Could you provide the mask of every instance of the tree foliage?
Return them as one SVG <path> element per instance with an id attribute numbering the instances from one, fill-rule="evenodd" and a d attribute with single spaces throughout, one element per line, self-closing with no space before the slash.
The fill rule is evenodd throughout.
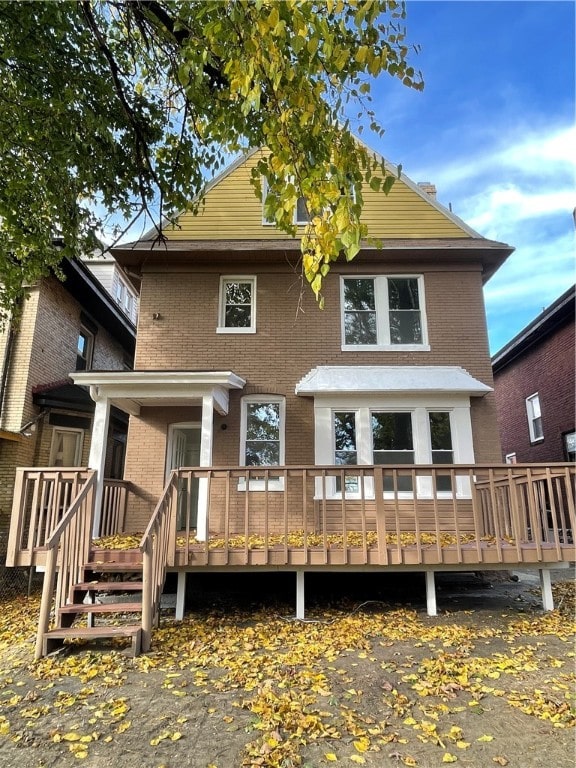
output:
<path id="1" fill-rule="evenodd" d="M 341 252 L 350 260 L 359 250 L 361 237 L 362 183 L 388 192 L 393 179 L 365 146 L 354 139 L 349 120 L 367 116 L 374 132 L 384 132 L 371 108 L 370 81 L 385 72 L 411 88 L 422 89 L 422 79 L 408 63 L 409 47 L 405 39 L 403 3 L 392 0 L 165 0 L 82 0 L 78 2 L 0 3 L 0 262 L 0 312 L 12 308 L 27 286 L 57 267 L 62 258 L 92 251 L 97 246 L 104 218 L 111 213 L 128 222 L 146 215 L 166 222 L 185 209 L 198 209 L 205 180 L 219 170 L 230 155 L 252 146 L 268 146 L 269 154 L 259 162 L 252 179 L 256 194 L 262 194 L 261 179 L 266 179 L 266 212 L 284 232 L 294 233 L 294 208 L 299 197 L 305 196 L 312 219 L 302 243 L 302 270 L 319 298 L 322 279 Z"/>

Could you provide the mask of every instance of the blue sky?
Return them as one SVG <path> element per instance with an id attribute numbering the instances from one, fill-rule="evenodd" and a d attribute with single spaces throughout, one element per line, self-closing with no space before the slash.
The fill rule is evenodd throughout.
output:
<path id="1" fill-rule="evenodd" d="M 406 25 L 409 42 L 421 44 L 422 51 L 412 59 L 416 69 L 421 69 L 425 80 L 424 93 L 413 92 L 388 78 L 379 78 L 373 89 L 375 110 L 387 133 L 377 141 L 365 130 L 363 139 L 393 163 L 402 163 L 404 172 L 414 181 L 430 181 L 437 186 L 439 200 L 485 237 L 509 243 L 517 249 L 486 286 L 485 295 L 492 355 L 575 281 L 574 226 L 576 151 L 576 130 L 574 122 L 575 2 L 550 1 L 408 0 Z"/>

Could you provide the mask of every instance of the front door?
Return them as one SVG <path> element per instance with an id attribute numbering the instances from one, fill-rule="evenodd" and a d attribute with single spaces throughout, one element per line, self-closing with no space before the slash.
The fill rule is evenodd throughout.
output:
<path id="1" fill-rule="evenodd" d="M 168 449 L 166 467 L 166 480 L 171 470 L 182 468 L 199 466 L 200 460 L 200 451 L 201 429 L 200 425 L 190 424 L 170 425 L 169 432 Z M 190 479 L 185 477 L 178 480 L 177 521 L 177 530 L 186 530 L 187 524 L 191 528 L 196 528 L 198 511 L 198 496 L 199 478 Z"/>

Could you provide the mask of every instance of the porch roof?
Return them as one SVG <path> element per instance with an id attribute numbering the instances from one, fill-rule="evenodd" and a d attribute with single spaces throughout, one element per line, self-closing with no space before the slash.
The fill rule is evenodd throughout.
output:
<path id="1" fill-rule="evenodd" d="M 337 393 L 413 393 L 455 393 L 473 396 L 483 396 L 493 389 L 474 378 L 463 368 L 456 366 L 320 366 L 313 369 L 300 380 L 296 386 L 296 395 L 317 395 Z"/>
<path id="2" fill-rule="evenodd" d="M 242 389 L 245 385 L 246 381 L 231 371 L 161 371 L 79 371 L 69 374 L 76 384 L 89 387 L 91 397 L 95 401 L 105 398 L 113 405 L 130 414 L 138 415 L 142 406 L 191 405 L 196 400 L 201 404 L 202 398 L 207 395 L 213 397 L 215 410 L 224 416 L 228 411 L 228 394 L 230 389 Z"/>

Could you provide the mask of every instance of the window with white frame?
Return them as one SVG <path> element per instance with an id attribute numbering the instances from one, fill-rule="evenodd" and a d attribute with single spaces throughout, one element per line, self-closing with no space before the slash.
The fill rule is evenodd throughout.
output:
<path id="1" fill-rule="evenodd" d="M 459 398 L 454 401 L 454 406 L 448 405 L 448 398 L 442 398 L 435 407 L 415 402 L 402 405 L 401 399 L 389 406 L 384 404 L 373 407 L 363 403 L 357 407 L 316 407 L 316 460 L 317 464 L 353 465 L 372 464 L 399 468 L 396 473 L 384 473 L 384 494 L 410 495 L 414 492 L 412 476 L 409 471 L 402 472 L 402 465 L 419 464 L 431 464 L 437 467 L 435 475 L 435 492 L 449 494 L 453 491 L 451 475 L 447 465 L 474 462 L 469 404 L 465 405 Z M 434 492 L 431 476 L 418 478 L 418 496 L 428 497 Z M 469 485 L 465 476 L 456 478 L 457 495 L 469 495 Z M 346 493 L 358 492 L 358 478 L 346 476 Z M 342 482 L 337 478 L 329 492 L 341 493 Z M 371 482 L 366 481 L 364 490 L 367 496 L 373 492 Z M 330 440 L 326 440 L 325 431 L 329 428 L 332 433 Z M 325 447 L 327 443 L 332 446 L 332 456 L 328 454 Z"/>
<path id="2" fill-rule="evenodd" d="M 530 440 L 532 443 L 540 441 L 544 439 L 539 393 L 536 393 L 526 398 L 526 408 L 529 428 Z"/>
<path id="3" fill-rule="evenodd" d="M 222 333 L 254 333 L 256 329 L 256 277 L 222 277 L 220 283 L 219 316 L 217 332 Z"/>
<path id="4" fill-rule="evenodd" d="M 285 399 L 281 397 L 268 397 L 260 395 L 242 397 L 241 426 L 241 440 L 240 465 L 250 467 L 273 467 L 284 464 L 285 448 Z M 250 490 L 264 489 L 266 483 L 258 473 L 251 473 Z M 276 475 L 270 475 L 268 488 L 272 490 L 281 488 L 281 479 Z"/>
<path id="5" fill-rule="evenodd" d="M 84 431 L 80 429 L 64 428 L 54 428 L 52 435 L 49 462 L 49 466 L 56 467 L 72 467 L 80 465 L 82 454 Z"/>
<path id="6" fill-rule="evenodd" d="M 400 276 L 343 277 L 341 283 L 342 327 L 343 349 L 354 350 L 373 350 L 386 349 L 425 350 L 429 349 L 428 345 L 424 295 L 424 282 L 422 276 Z"/>

